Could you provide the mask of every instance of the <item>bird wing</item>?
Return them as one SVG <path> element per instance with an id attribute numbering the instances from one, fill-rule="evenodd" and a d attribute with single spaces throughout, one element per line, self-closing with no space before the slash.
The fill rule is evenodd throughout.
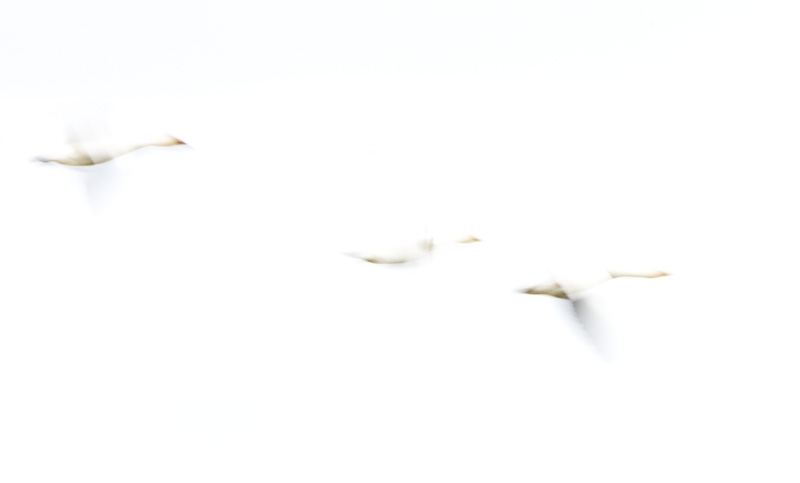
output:
<path id="1" fill-rule="evenodd" d="M 602 348 L 598 336 L 598 327 L 590 303 L 586 297 L 570 298 L 570 305 L 576 322 L 589 341 L 598 351 L 602 352 Z"/>

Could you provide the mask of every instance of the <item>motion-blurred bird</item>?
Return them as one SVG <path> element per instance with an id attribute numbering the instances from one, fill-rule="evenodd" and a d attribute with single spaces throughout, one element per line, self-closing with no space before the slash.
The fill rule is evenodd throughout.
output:
<path id="1" fill-rule="evenodd" d="M 560 282 L 556 280 L 534 286 L 520 291 L 521 293 L 537 295 L 546 295 L 567 300 L 570 302 L 575 319 L 596 346 L 598 344 L 594 333 L 588 322 L 589 305 L 586 299 L 586 293 L 592 288 L 606 281 L 623 277 L 648 278 L 657 278 L 667 276 L 670 274 L 664 271 L 648 269 L 648 270 L 631 271 L 607 270 L 608 277 L 604 279 L 590 284 L 572 288 L 566 288 L 564 281 Z"/>
<path id="2" fill-rule="evenodd" d="M 148 147 L 166 147 L 186 144 L 181 140 L 168 134 L 157 137 L 127 140 L 111 138 L 93 141 L 87 141 L 75 140 L 66 146 L 62 151 L 35 157 L 36 160 L 43 162 L 55 162 L 63 165 L 76 166 L 90 166 L 104 163 L 131 152 Z"/>
<path id="3" fill-rule="evenodd" d="M 599 284 L 612 279 L 624 277 L 645 278 L 657 278 L 670 275 L 669 273 L 658 270 L 626 271 L 612 270 L 608 270 L 608 278 L 589 286 L 585 286 L 578 290 L 572 290 L 568 292 L 560 283 L 553 281 L 522 290 L 522 293 L 538 295 L 548 295 L 564 299 L 571 299 L 583 293 L 587 290 Z"/>
<path id="4" fill-rule="evenodd" d="M 389 249 L 377 252 L 364 252 L 348 253 L 347 255 L 361 259 L 371 263 L 380 264 L 402 264 L 417 261 L 430 256 L 433 250 L 447 245 L 471 243 L 481 241 L 477 238 L 467 234 L 463 234 L 450 238 L 438 238 L 428 237 L 415 243 L 407 245 L 394 247 Z"/>

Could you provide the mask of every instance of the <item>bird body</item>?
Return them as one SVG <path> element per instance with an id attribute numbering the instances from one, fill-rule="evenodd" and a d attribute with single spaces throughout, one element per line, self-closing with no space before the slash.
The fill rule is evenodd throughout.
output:
<path id="1" fill-rule="evenodd" d="M 642 278 L 657 278 L 670 275 L 668 273 L 658 270 L 647 269 L 647 270 L 630 271 L 608 270 L 608 278 L 593 283 L 588 285 L 584 284 L 580 289 L 572 289 L 566 288 L 567 283 L 563 281 L 552 281 L 522 290 L 522 293 L 538 295 L 548 295 L 564 299 L 571 299 L 579 297 L 582 293 L 605 281 L 617 278 L 625 277 Z"/>
<path id="2" fill-rule="evenodd" d="M 587 301 L 586 292 L 592 288 L 608 280 L 624 277 L 647 278 L 657 278 L 670 275 L 668 273 L 658 270 L 637 270 L 633 271 L 607 270 L 607 277 L 603 280 L 597 280 L 592 283 L 579 285 L 562 280 L 551 281 L 528 288 L 521 291 L 523 293 L 537 295 L 547 295 L 569 301 L 575 319 L 594 345 L 599 347 L 595 332 L 588 322 L 587 317 L 591 311 L 589 302 Z"/>
<path id="3" fill-rule="evenodd" d="M 131 141 L 108 139 L 96 141 L 76 142 L 67 145 L 62 151 L 34 158 L 43 162 L 54 162 L 65 165 L 74 166 L 91 166 L 107 162 L 121 156 L 145 147 L 158 146 L 166 147 L 186 144 L 180 139 L 167 135 L 157 137 Z"/>
<path id="4" fill-rule="evenodd" d="M 427 257 L 432 253 L 434 249 L 442 246 L 460 243 L 469 243 L 481 241 L 471 235 L 463 234 L 456 237 L 442 239 L 429 237 L 414 243 L 408 245 L 395 247 L 377 252 L 363 252 L 349 253 L 348 255 L 376 264 L 399 264 L 408 263 L 420 260 Z"/>
<path id="5" fill-rule="evenodd" d="M 537 295 L 547 295 L 563 299 L 570 299 L 562 286 L 557 282 L 553 281 L 535 286 L 524 290 L 523 293 Z"/>

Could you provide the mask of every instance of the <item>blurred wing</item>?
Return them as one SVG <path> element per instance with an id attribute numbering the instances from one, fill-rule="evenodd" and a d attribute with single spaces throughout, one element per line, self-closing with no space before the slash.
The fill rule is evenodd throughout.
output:
<path id="1" fill-rule="evenodd" d="M 585 297 L 570 299 L 570 303 L 573 314 L 578 325 L 589 341 L 600 353 L 604 352 L 599 339 L 599 329 L 594 312 L 591 308 L 591 305 Z"/>
<path id="2" fill-rule="evenodd" d="M 107 160 L 111 155 L 110 148 L 101 141 L 107 139 L 113 139 L 113 134 L 109 122 L 109 106 L 103 104 L 99 105 L 81 105 L 78 111 L 72 114 L 72 121 L 65 129 L 68 143 L 74 148 L 76 152 L 89 158 L 93 164 Z"/>
<path id="3" fill-rule="evenodd" d="M 123 174 L 115 163 L 103 163 L 92 167 L 91 169 L 82 169 L 80 174 L 85 186 L 87 198 L 92 210 L 96 213 L 103 212 L 111 203 L 115 195 L 123 184 L 124 180 Z"/>

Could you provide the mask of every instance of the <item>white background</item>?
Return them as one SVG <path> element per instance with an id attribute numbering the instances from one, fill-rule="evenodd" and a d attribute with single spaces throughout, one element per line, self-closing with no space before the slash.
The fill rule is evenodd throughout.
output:
<path id="1" fill-rule="evenodd" d="M 786 2 L 457 2 L 412 0 L 401 2 L 21 2 L 0 8 L 0 393 L 0 477 L 7 482 L 345 481 L 349 482 L 798 481 L 798 397 L 794 388 L 798 341 L 795 166 L 800 115 L 797 14 Z M 598 288 L 590 298 L 611 350 L 601 358 L 573 323 L 562 301 L 517 294 L 515 290 L 546 280 L 548 272 L 578 274 L 618 266 L 669 269 L 675 276 L 656 280 L 618 280 Z M 83 169 L 28 161 L 65 141 L 69 130 L 173 133 L 192 147 L 142 150 L 102 166 Z M 414 267 L 379 267 L 341 255 L 423 235 L 469 232 L 484 242 L 443 248 Z"/>

